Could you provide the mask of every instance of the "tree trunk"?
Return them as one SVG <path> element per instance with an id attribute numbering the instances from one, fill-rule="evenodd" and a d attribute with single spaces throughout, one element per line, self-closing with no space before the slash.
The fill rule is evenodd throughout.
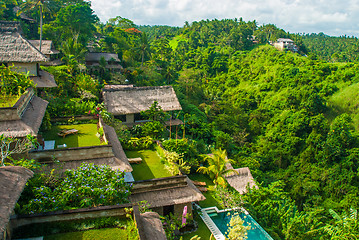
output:
<path id="1" fill-rule="evenodd" d="M 42 30 L 43 25 L 42 27 L 43 23 L 43 13 L 42 4 L 39 5 L 40 9 L 40 43 L 39 50 L 41 53 L 42 43 L 42 35 L 43 29 Z"/>

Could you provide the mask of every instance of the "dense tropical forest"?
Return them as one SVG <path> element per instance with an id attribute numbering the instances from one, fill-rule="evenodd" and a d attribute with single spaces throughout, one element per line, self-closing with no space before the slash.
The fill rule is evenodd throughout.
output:
<path id="1" fill-rule="evenodd" d="M 289 33 L 270 24 L 260 26 L 254 21 L 246 21 L 242 19 L 204 20 L 185 24 L 181 27 L 157 26 L 139 26 L 129 19 L 116 17 L 103 24 L 95 15 L 89 2 L 81 0 L 59 1 L 42 1 L 44 13 L 43 37 L 54 41 L 56 47 L 61 50 L 62 58 L 66 65 L 46 68 L 56 76 L 59 88 L 45 91 L 44 97 L 50 102 L 48 116 L 70 115 L 93 110 L 100 100 L 100 89 L 106 84 L 133 84 L 137 86 L 170 85 L 174 87 L 183 109 L 178 116 L 185 124 L 178 134 L 188 140 L 181 148 L 177 146 L 172 148 L 180 153 L 186 148 L 184 160 L 193 173 L 206 162 L 198 156 L 210 148 L 226 149 L 235 167 L 249 167 L 260 187 L 241 197 L 241 203 L 270 234 L 274 239 L 356 239 L 359 235 L 357 210 L 359 206 L 359 119 L 358 100 L 359 80 L 358 39 L 353 37 L 330 37 L 323 34 L 302 35 Z M 23 13 L 34 19 L 39 19 L 39 10 L 31 0 L 27 2 L 3 0 L 0 15 L 1 20 L 21 20 L 25 36 L 29 39 L 39 39 L 39 23 L 22 21 L 13 9 L 16 5 L 23 7 Z M 99 51 L 117 53 L 122 62 L 123 69 L 121 74 L 110 72 L 103 65 L 100 71 L 86 73 L 83 69 L 84 57 L 89 48 Z M 299 48 L 299 52 L 279 51 L 269 44 L 278 38 L 291 38 Z M 138 137 L 161 137 L 146 129 L 136 129 L 137 133 L 124 130 L 118 134 L 125 145 L 131 134 Z"/>

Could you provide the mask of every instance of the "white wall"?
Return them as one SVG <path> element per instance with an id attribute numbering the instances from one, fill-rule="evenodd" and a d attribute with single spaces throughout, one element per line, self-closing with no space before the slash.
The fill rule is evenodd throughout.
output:
<path id="1" fill-rule="evenodd" d="M 37 71 L 37 64 L 35 63 L 14 63 L 14 68 L 13 66 L 12 70 L 17 72 L 20 73 L 25 73 L 29 72 L 29 76 L 38 76 Z M 11 66 L 11 64 L 8 65 Z"/>

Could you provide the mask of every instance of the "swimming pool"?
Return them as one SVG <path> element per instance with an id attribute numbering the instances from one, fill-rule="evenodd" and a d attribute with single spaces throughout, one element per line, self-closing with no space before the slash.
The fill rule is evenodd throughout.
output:
<path id="1" fill-rule="evenodd" d="M 252 218 L 246 210 L 242 209 L 240 211 L 228 209 L 229 210 L 219 210 L 215 207 L 203 209 L 202 213 L 207 214 L 222 234 L 225 236 L 228 231 L 228 226 L 231 219 L 235 214 L 238 214 L 244 222 L 245 226 L 251 225 L 251 229 L 247 233 L 247 240 L 273 240 L 267 232 Z M 221 237 L 215 239 L 222 239 Z"/>

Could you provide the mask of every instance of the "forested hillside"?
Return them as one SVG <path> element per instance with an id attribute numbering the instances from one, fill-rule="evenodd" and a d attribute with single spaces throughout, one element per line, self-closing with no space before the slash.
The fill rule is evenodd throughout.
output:
<path id="1" fill-rule="evenodd" d="M 316 55 L 320 58 L 327 61 L 334 62 L 353 62 L 359 60 L 359 43 L 358 38 L 354 37 L 345 36 L 337 37 L 332 37 L 321 33 L 317 34 L 309 34 L 303 35 L 303 42 L 307 47 L 311 53 Z"/>
<path id="2" fill-rule="evenodd" d="M 330 222 L 329 208 L 341 212 L 358 207 L 358 172 L 359 146 L 356 120 L 354 125 L 352 119 L 357 119 L 355 99 L 358 79 L 358 63 L 332 63 L 288 52 L 281 52 L 269 45 L 254 44 L 248 40 L 254 29 L 257 33 L 262 28 L 256 28 L 255 24 L 230 20 L 219 21 L 215 20 L 185 26 L 179 36 L 160 39 L 170 48 L 167 63 L 178 77 L 175 83 L 171 77 L 171 83 L 175 85 L 184 110 L 187 114 L 186 131 L 192 139 L 201 140 L 228 150 L 235 161 L 234 165 L 242 167 L 249 166 L 258 182 L 262 184 L 261 190 L 245 197 L 252 214 L 256 215 L 260 223 L 270 229 L 271 235 L 280 238 L 319 238 L 324 236 L 323 227 Z M 292 215 L 288 217 L 288 210 Z"/>

